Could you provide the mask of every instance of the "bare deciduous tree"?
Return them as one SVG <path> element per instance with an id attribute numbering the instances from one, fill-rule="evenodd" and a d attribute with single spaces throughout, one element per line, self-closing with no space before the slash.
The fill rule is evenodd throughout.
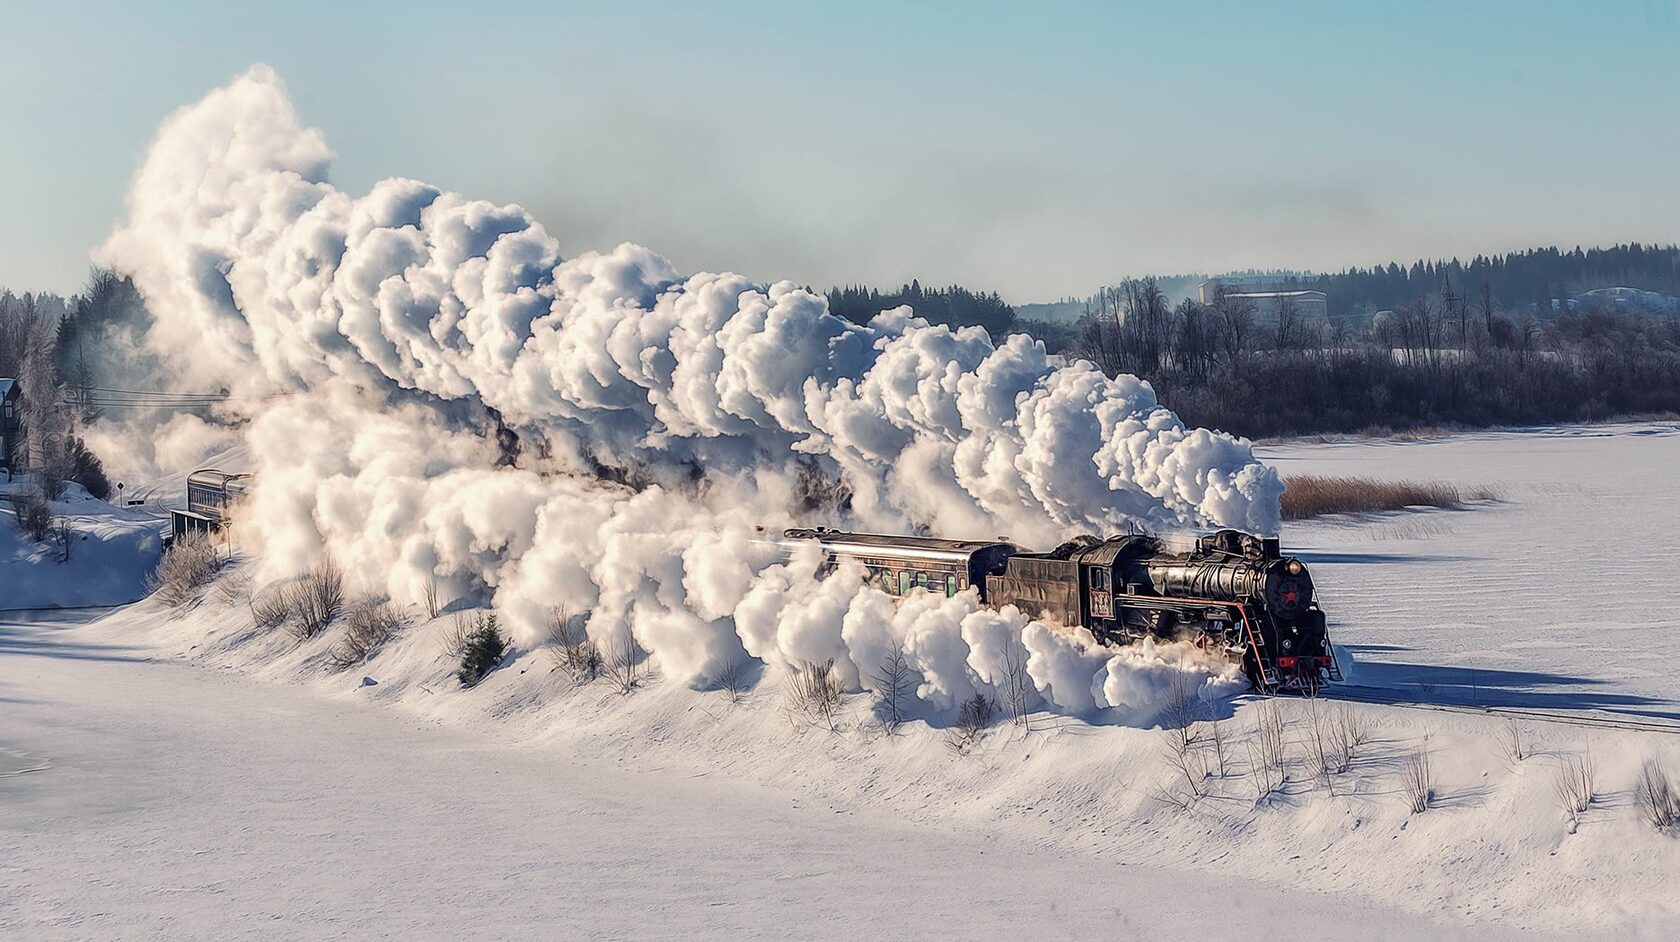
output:
<path id="1" fill-rule="evenodd" d="M 902 644 L 895 642 L 887 652 L 872 679 L 874 686 L 877 711 L 888 733 L 895 732 L 904 720 L 904 708 L 909 696 L 913 673 Z"/>
<path id="2" fill-rule="evenodd" d="M 1000 688 L 1003 708 L 1010 721 L 1030 732 L 1030 715 L 1031 697 L 1035 688 L 1027 669 L 1027 652 L 1016 638 L 1010 637 L 1005 639 L 1002 655 L 1002 672 Z"/>

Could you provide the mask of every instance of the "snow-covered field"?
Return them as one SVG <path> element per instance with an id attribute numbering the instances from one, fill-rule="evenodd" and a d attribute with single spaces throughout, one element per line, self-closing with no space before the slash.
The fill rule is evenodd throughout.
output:
<path id="1" fill-rule="evenodd" d="M 80 487 L 70 485 L 63 499 L 52 503 L 54 514 L 71 523 L 68 559 L 61 539 L 40 545 L 25 538 L 18 530 L 15 511 L 6 497 L 25 490 L 22 481 L 0 485 L 0 610 L 118 604 L 132 601 L 146 595 L 145 576 L 156 566 L 168 520 L 156 508 L 120 507 L 90 498 Z"/>
<path id="2" fill-rule="evenodd" d="M 1458 511 L 1398 514 L 1356 519 L 1333 518 L 1285 526 L 1284 543 L 1310 560 L 1337 642 L 1349 646 L 1359 661 L 1356 681 L 1437 699 L 1545 709 L 1590 707 L 1680 718 L 1680 608 L 1674 573 L 1680 549 L 1680 426 L 1667 423 L 1543 429 L 1463 435 L 1429 443 L 1365 442 L 1264 448 L 1259 453 L 1284 474 L 1309 473 L 1491 485 L 1503 495 L 1499 503 Z"/>
<path id="3" fill-rule="evenodd" d="M 1001 725 L 963 756 L 923 722 L 883 736 L 860 696 L 843 707 L 836 732 L 790 714 L 773 674 L 737 703 L 654 677 L 628 695 L 571 684 L 543 650 L 524 652 L 474 691 L 457 689 L 439 639 L 447 620 L 417 623 L 359 670 L 330 674 L 322 664 L 329 638 L 304 645 L 253 629 L 233 577 L 185 613 L 148 601 L 109 612 L 0 617 L 0 771 L 43 770 L 0 776 L 0 929 L 20 937 L 480 935 L 950 938 L 980 936 L 1203 938 L 1233 936 L 1424 938 L 1558 932 L 1572 936 L 1670 938 L 1680 931 L 1680 843 L 1639 821 L 1631 788 L 1640 761 L 1655 754 L 1680 771 L 1680 736 L 1529 723 L 1538 754 L 1513 763 L 1498 746 L 1503 718 L 1353 705 L 1372 735 L 1350 771 L 1327 783 L 1309 770 L 1310 703 L 1285 703 L 1292 782 L 1267 800 L 1255 801 L 1249 748 L 1259 703 L 1232 704 L 1229 769 L 1186 809 L 1164 758 L 1166 733 L 1042 714 L 1028 731 Z M 1441 442 L 1274 447 L 1267 456 L 1284 469 L 1498 484 L 1506 498 L 1499 505 L 1290 526 L 1285 542 L 1308 550 L 1340 640 L 1359 656 L 1356 679 L 1424 698 L 1674 713 L 1677 628 L 1671 608 L 1675 505 L 1665 472 L 1680 454 L 1674 427 L 1628 426 L 1458 437 Z M 1554 776 L 1568 756 L 1592 756 L 1600 795 L 1573 828 L 1556 806 Z M 1419 752 L 1431 757 L 1436 798 L 1415 816 L 1401 797 L 1401 769 Z"/>

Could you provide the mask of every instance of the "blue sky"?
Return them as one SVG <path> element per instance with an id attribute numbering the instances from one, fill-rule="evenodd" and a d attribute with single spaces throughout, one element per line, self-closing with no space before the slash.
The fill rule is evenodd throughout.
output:
<path id="1" fill-rule="evenodd" d="M 1531 246 L 1680 240 L 1680 5 L 1672 0 L 1595 3 L 1224 4 L 936 3 L 502 4 L 482 14 L 442 3 L 310 3 L 3 4 L 0 73 L 0 286 L 69 291 L 84 279 L 88 254 L 120 214 L 128 178 L 161 118 L 260 60 L 285 78 L 304 120 L 323 129 L 336 154 L 334 181 L 355 193 L 383 176 L 404 175 L 532 210 L 571 253 L 633 239 L 668 255 L 681 269 L 723 268 L 810 283 L 962 282 L 1022 302 L 1080 293 L 1127 274 L 1281 266 L 1315 269 Z"/>

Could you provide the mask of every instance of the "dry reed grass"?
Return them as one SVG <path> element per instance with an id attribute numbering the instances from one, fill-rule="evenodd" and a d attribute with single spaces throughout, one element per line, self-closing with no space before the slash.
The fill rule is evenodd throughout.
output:
<path id="1" fill-rule="evenodd" d="M 1282 512 L 1284 520 L 1301 520 L 1328 515 L 1400 510 L 1415 507 L 1427 507 L 1458 510 L 1471 503 L 1499 500 L 1497 490 L 1481 486 L 1465 486 L 1443 481 L 1410 482 L 1406 481 L 1382 481 L 1371 478 L 1309 475 L 1295 475 L 1285 478 L 1286 489 L 1282 499 Z"/>

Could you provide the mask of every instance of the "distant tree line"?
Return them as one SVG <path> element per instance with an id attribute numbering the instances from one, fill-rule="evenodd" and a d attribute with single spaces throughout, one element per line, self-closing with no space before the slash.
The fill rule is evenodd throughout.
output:
<path id="1" fill-rule="evenodd" d="M 1470 260 L 1417 260 L 1407 267 L 1395 262 L 1367 268 L 1353 268 L 1334 274 L 1279 276 L 1280 284 L 1326 292 L 1331 317 L 1394 309 L 1432 293 L 1478 293 L 1484 286 L 1512 310 L 1534 310 L 1548 315 L 1554 303 L 1598 287 L 1629 286 L 1680 297 L 1680 247 L 1632 244 L 1603 248 L 1562 250 L 1553 246 L 1506 254 L 1478 255 Z"/>
<path id="2" fill-rule="evenodd" d="M 1252 436 L 1380 431 L 1440 425 L 1482 426 L 1598 420 L 1636 415 L 1680 413 L 1680 318 L 1594 311 L 1543 319 L 1501 306 L 1489 280 L 1465 297 L 1441 285 L 1365 322 L 1349 318 L 1307 319 L 1287 303 L 1262 315 L 1250 299 L 1221 291 L 1206 305 L 1187 299 L 1173 306 L 1153 279 L 1131 280 L 1099 293 L 1065 352 L 1090 359 L 1110 374 L 1131 372 L 1150 380 L 1161 400 L 1189 422 Z"/>
<path id="3" fill-rule="evenodd" d="M 902 305 L 910 305 L 917 315 L 932 323 L 954 327 L 977 326 L 985 328 L 993 337 L 1001 337 L 1011 332 L 1016 320 L 1015 310 L 996 293 L 977 293 L 957 285 L 941 288 L 924 289 L 916 279 L 894 292 L 884 293 L 877 289 L 857 286 L 831 288 L 827 294 L 830 312 L 858 323 L 864 323 L 883 311 Z"/>

